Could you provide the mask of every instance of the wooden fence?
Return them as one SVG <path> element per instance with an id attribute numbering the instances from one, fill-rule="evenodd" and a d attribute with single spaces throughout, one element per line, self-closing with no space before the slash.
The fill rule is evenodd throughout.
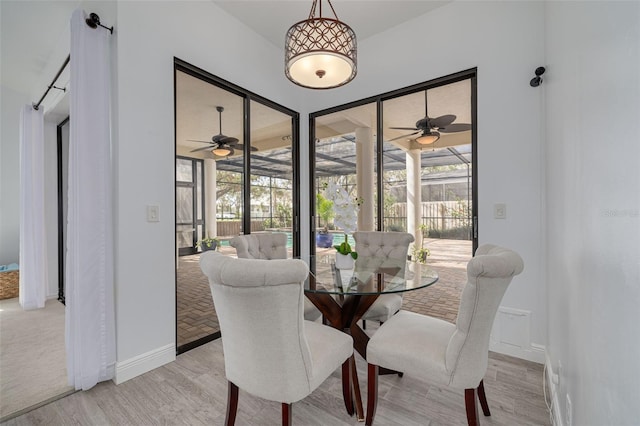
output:
<path id="1" fill-rule="evenodd" d="M 471 212 L 466 202 L 452 201 L 442 201 L 438 202 L 423 202 L 421 206 L 421 224 L 427 225 L 430 237 L 441 238 L 464 239 L 471 239 Z M 407 207 L 406 203 L 395 203 L 392 208 L 390 215 L 384 217 L 384 228 L 387 230 L 407 231 Z"/>
<path id="2" fill-rule="evenodd" d="M 241 231 L 241 226 L 242 222 L 239 220 L 218 220 L 216 224 L 217 230 L 217 235 L 220 237 L 230 237 L 240 235 Z M 258 232 L 264 230 L 264 221 L 261 220 L 257 221 L 251 221 L 251 232 Z"/>

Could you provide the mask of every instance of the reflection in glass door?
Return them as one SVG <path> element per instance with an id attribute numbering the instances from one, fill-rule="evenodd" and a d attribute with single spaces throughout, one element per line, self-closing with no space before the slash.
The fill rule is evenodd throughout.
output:
<path id="1" fill-rule="evenodd" d="M 202 196 L 203 176 L 202 160 L 193 159 L 178 157 L 176 160 L 176 235 L 178 254 L 182 256 L 195 253 L 196 249 L 196 242 L 203 237 L 204 217 L 204 205 Z"/>

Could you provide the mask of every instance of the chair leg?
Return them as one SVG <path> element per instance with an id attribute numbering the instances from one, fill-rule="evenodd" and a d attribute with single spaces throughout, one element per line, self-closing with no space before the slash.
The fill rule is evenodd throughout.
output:
<path id="1" fill-rule="evenodd" d="M 465 399 L 466 413 L 469 426 L 479 426 L 479 421 L 477 409 L 476 389 L 470 388 L 472 389 L 465 389 Z"/>
<path id="2" fill-rule="evenodd" d="M 377 406 L 378 392 L 378 373 L 379 367 L 376 365 L 368 364 L 368 384 L 367 407 L 367 412 L 365 424 L 367 426 L 372 426 L 375 415 Z"/>
<path id="3" fill-rule="evenodd" d="M 481 380 L 479 385 L 477 389 L 478 397 L 481 406 L 483 411 L 484 416 L 491 416 L 491 415 L 487 401 L 483 384 L 483 381 Z"/>
<path id="4" fill-rule="evenodd" d="M 342 382 L 343 398 L 347 412 L 351 417 L 354 413 L 354 410 L 352 394 L 352 379 L 350 366 L 350 362 L 351 358 L 348 358 L 342 365 Z"/>
<path id="5" fill-rule="evenodd" d="M 363 328 L 362 326 L 363 330 L 366 330 L 366 320 L 362 320 Z"/>
<path id="6" fill-rule="evenodd" d="M 235 424 L 237 410 L 238 400 L 238 388 L 235 384 L 228 380 L 228 396 L 226 416 L 225 423 L 226 426 L 234 426 Z"/>
<path id="7" fill-rule="evenodd" d="M 292 404 L 284 403 L 282 403 L 282 426 L 292 426 Z"/>

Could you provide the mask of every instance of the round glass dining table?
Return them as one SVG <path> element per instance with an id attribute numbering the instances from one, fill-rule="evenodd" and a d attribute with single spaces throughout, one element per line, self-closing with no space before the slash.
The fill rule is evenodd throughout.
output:
<path id="1" fill-rule="evenodd" d="M 352 336 L 355 350 L 365 359 L 369 337 L 357 323 L 380 295 L 387 294 L 398 294 L 427 287 L 437 282 L 438 274 L 430 266 L 406 260 L 360 256 L 349 269 L 338 269 L 335 265 L 335 255 L 300 257 L 309 263 L 310 272 L 304 287 L 305 295 L 322 313 L 324 322 Z M 358 419 L 362 420 L 364 415 L 355 365 L 352 366 L 353 385 Z M 397 372 L 381 369 L 381 374 L 389 374 Z"/>

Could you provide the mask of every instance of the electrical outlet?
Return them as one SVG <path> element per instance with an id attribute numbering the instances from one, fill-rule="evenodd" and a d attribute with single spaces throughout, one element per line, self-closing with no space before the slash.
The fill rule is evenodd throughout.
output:
<path id="1" fill-rule="evenodd" d="M 566 412 L 566 426 L 572 426 L 572 403 L 569 395 L 567 392 L 566 397 L 566 408 L 565 406 Z"/>

